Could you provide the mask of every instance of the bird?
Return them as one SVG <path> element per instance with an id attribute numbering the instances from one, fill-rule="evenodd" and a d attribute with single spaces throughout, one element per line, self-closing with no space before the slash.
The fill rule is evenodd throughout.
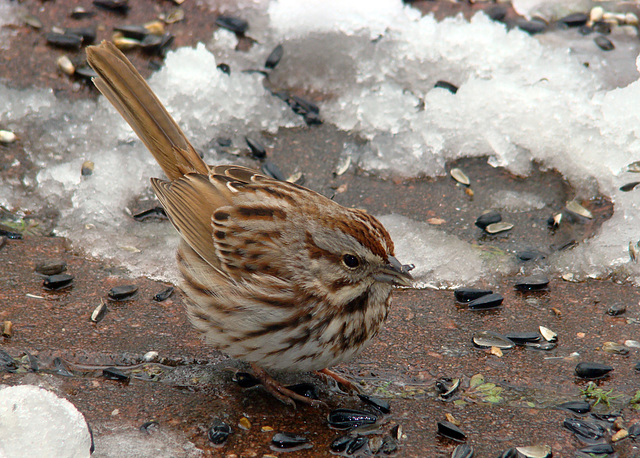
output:
<path id="1" fill-rule="evenodd" d="M 231 357 L 248 363 L 266 390 L 282 402 L 294 406 L 296 402 L 319 406 L 318 401 L 293 392 L 273 378 L 267 370 L 314 371 L 329 376 L 348 386 L 350 382 L 328 368 L 355 357 L 379 331 L 388 315 L 393 286 L 411 287 L 413 279 L 409 271 L 413 266 L 403 265 L 394 257 L 394 244 L 388 232 L 378 220 L 363 210 L 345 207 L 314 191 L 293 183 L 277 180 L 249 168 L 235 165 L 210 166 L 206 164 L 175 121 L 130 61 L 111 41 L 86 48 L 88 64 L 98 73 L 92 82 L 123 117 L 159 163 L 167 179 L 151 178 L 152 189 L 181 238 L 176 257 L 181 276 L 187 316 L 209 345 Z"/>

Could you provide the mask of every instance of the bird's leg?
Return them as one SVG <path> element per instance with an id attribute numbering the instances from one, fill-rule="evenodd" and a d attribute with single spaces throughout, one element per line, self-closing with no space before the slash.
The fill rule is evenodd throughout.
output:
<path id="1" fill-rule="evenodd" d="M 255 376 L 259 379 L 266 390 L 276 398 L 282 402 L 295 408 L 296 407 L 295 402 L 296 401 L 315 407 L 326 406 L 324 402 L 303 396 L 285 387 L 272 377 L 263 369 L 254 363 L 250 364 Z"/>
<path id="2" fill-rule="evenodd" d="M 331 378 L 337 382 L 344 389 L 348 392 L 357 394 L 361 392 L 360 388 L 356 386 L 353 382 L 337 373 L 326 368 L 321 370 L 315 371 L 317 375 L 325 376 Z"/>

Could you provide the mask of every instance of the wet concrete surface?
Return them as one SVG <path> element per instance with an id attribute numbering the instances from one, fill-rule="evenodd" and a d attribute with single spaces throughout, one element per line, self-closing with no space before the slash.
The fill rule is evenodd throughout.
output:
<path id="1" fill-rule="evenodd" d="M 118 267 L 91 259 L 71 249 L 63 238 L 32 236 L 7 241 L 0 253 L 0 320 L 13 322 L 13 335 L 3 338 L 0 347 L 21 363 L 18 373 L 0 372 L 2 384 L 39 384 L 70 400 L 85 416 L 93 430 L 97 456 L 122 456 L 122 441 L 130 447 L 127 456 L 199 456 L 256 457 L 285 454 L 269 448 L 273 432 L 286 431 L 306 436 L 314 446 L 288 456 L 327 456 L 332 441 L 345 433 L 327 427 L 327 409 L 301 406 L 294 410 L 269 397 L 260 387 L 241 389 L 232 379 L 235 371 L 246 367 L 203 345 L 185 317 L 180 291 L 163 303 L 152 300 L 166 285 L 143 278 L 131 278 Z M 486 282 L 473 286 L 489 287 L 506 297 L 501 309 L 475 312 L 455 302 L 452 291 L 404 290 L 394 292 L 393 307 L 385 328 L 359 358 L 335 368 L 360 384 L 364 392 L 390 401 L 391 413 L 383 418 L 380 437 L 399 424 L 403 429 L 397 456 L 448 457 L 457 444 L 436 434 L 436 422 L 453 415 L 480 457 L 497 456 L 509 447 L 548 444 L 556 457 L 571 457 L 582 445 L 561 423 L 574 415 L 553 407 L 562 402 L 581 399 L 588 382 L 575 378 L 575 364 L 586 361 L 610 364 L 615 369 L 608 378 L 596 382 L 599 389 L 609 391 L 610 407 L 603 401 L 591 409 L 598 413 L 620 413 L 624 427 L 640 421 L 639 404 L 631 402 L 640 384 L 637 347 L 624 356 L 603 352 L 603 343 L 640 340 L 640 291 L 631 285 L 605 281 L 570 283 L 554 277 L 546 291 L 523 293 L 514 290 L 515 277 L 488 273 Z M 269 147 L 269 158 L 287 174 L 303 170 L 306 184 L 345 205 L 362 207 L 375 214 L 395 212 L 419 221 L 438 220 L 439 228 L 513 261 L 518 250 L 531 249 L 548 254 L 591 237 L 612 212 L 612 202 L 599 194 L 579 195 L 556 172 L 535 170 L 526 180 L 488 165 L 485 158 L 463 159 L 446 167 L 461 167 L 472 179 L 473 198 L 449 177 L 406 180 L 365 175 L 354 165 L 341 177 L 333 174 L 345 142 L 358 143 L 358 139 L 327 126 L 286 131 L 264 139 Z M 3 56 L 2 79 L 18 86 L 54 87 L 61 98 L 96 96 L 91 86 L 56 73 L 54 61 L 59 53 L 44 45 L 41 33 L 24 26 Z M 487 236 L 472 223 L 491 203 L 491 196 L 502 189 L 537 194 L 546 204 L 536 210 L 503 214 L 516 228 L 499 236 Z M 473 346 L 472 334 L 484 330 L 499 332 L 536 331 L 541 324 L 558 333 L 558 346 L 549 352 L 519 347 L 496 354 Z M 189 22 L 174 24 L 177 46 L 208 38 L 214 27 L 211 13 L 204 14 L 196 2 L 184 2 Z M 359 398 L 341 392 L 313 374 L 285 373 L 277 376 L 288 383 L 313 382 L 330 408 L 364 408 Z M 46 291 L 34 269 L 37 263 L 52 259 L 63 259 L 74 278 L 73 287 L 57 292 Z M 593 220 L 575 218 L 560 231 L 549 231 L 546 220 L 576 196 L 596 215 Z M 33 2 L 23 4 L 63 23 L 73 2 Z M 225 445 L 214 449 L 206 433 L 217 418 L 229 423 L 234 431 Z M 143 2 L 151 9 L 132 8 L 127 23 L 144 22 L 172 3 Z M 440 378 L 461 379 L 461 389 L 447 401 L 439 399 L 434 386 Z M 140 288 L 135 298 L 122 302 L 107 301 L 109 288 L 132 283 Z M 620 457 L 640 456 L 640 445 L 629 438 L 613 445 Z M 115 366 L 132 377 L 128 383 L 104 379 L 102 369 Z M 462 7 L 444 2 L 420 2 L 423 8 L 432 3 L 438 14 L 450 14 Z M 89 316 L 102 299 L 107 302 L 108 312 L 100 323 L 92 323 Z M 122 16 L 98 12 L 105 25 L 101 39 Z M 17 145 L 1 149 L 3 163 L 21 154 Z M 626 304 L 626 313 L 614 318 L 606 313 L 612 304 Z M 150 57 L 130 52 L 135 64 L 144 70 Z M 61 375 L 54 364 L 59 357 L 73 376 Z M 159 360 L 145 363 L 142 356 L 149 351 L 158 351 Z M 38 358 L 37 372 L 23 358 L 28 353 Z M 229 156 L 229 160 L 259 167 L 254 160 Z M 144 433 L 139 426 L 153 420 L 158 426 Z M 486 383 L 472 387 L 471 377 L 482 375 Z M 251 422 L 246 431 L 237 425 L 244 416 Z M 20 53 L 34 48 L 27 61 Z"/>

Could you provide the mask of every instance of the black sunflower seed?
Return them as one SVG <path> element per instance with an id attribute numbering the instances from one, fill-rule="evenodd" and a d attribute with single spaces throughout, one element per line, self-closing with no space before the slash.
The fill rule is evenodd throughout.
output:
<path id="1" fill-rule="evenodd" d="M 496 211 L 490 211 L 483 214 L 476 219 L 475 225 L 480 228 L 484 230 L 488 225 L 496 223 L 503 221 L 502 220 L 501 214 Z"/>
<path id="2" fill-rule="evenodd" d="M 586 24 L 589 19 L 589 17 L 586 13 L 573 13 L 566 16 L 560 19 L 559 21 L 565 24 L 570 27 L 576 27 L 581 26 Z"/>
<path id="3" fill-rule="evenodd" d="M 84 26 L 86 27 L 65 28 L 65 34 L 68 34 L 80 36 L 82 39 L 82 43 L 85 45 L 92 43 L 95 41 L 97 34 L 97 28 L 94 26 Z"/>
<path id="4" fill-rule="evenodd" d="M 79 49 L 83 42 L 82 36 L 78 35 L 69 33 L 65 33 L 49 32 L 45 36 L 47 43 L 53 46 L 62 48 L 75 49 Z"/>
<path id="5" fill-rule="evenodd" d="M 220 445 L 224 443 L 233 432 L 231 427 L 227 424 L 219 420 L 217 420 L 215 424 L 208 430 L 208 437 L 211 442 L 216 445 Z"/>
<path id="6" fill-rule="evenodd" d="M 600 425 L 594 422 L 587 420 L 571 418 L 566 418 L 563 423 L 563 426 L 571 431 L 578 436 L 591 440 L 598 440 L 606 435 L 606 430 Z"/>
<path id="7" fill-rule="evenodd" d="M 538 332 L 513 332 L 506 334 L 505 338 L 506 337 L 518 345 L 523 345 L 527 343 L 536 342 L 540 341 L 541 337 Z"/>
<path id="8" fill-rule="evenodd" d="M 267 58 L 264 66 L 268 69 L 272 69 L 276 67 L 280 61 L 283 56 L 283 47 L 279 43 L 272 51 Z"/>
<path id="9" fill-rule="evenodd" d="M 173 286 L 169 286 L 154 296 L 154 300 L 158 302 L 161 302 L 169 298 L 173 293 L 175 288 Z"/>
<path id="10" fill-rule="evenodd" d="M 126 374 L 120 370 L 113 367 L 109 367 L 104 369 L 102 374 L 105 379 L 113 380 L 123 382 L 127 382 L 130 380 L 130 376 Z"/>
<path id="11" fill-rule="evenodd" d="M 614 448 L 609 444 L 594 444 L 581 449 L 579 451 L 590 456 L 601 456 L 611 454 L 615 452 Z"/>
<path id="12" fill-rule="evenodd" d="M 0 235 L 9 239 L 22 239 L 22 234 L 5 229 L 6 226 L 4 226 L 0 225 Z"/>
<path id="13" fill-rule="evenodd" d="M 74 277 L 68 274 L 55 274 L 57 275 L 52 275 L 45 278 L 43 282 L 43 288 L 50 290 L 56 290 L 64 288 L 70 286 L 72 282 Z"/>
<path id="14" fill-rule="evenodd" d="M 105 9 L 124 14 L 129 10 L 128 0 L 93 0 L 93 4 L 101 8 Z"/>
<path id="15" fill-rule="evenodd" d="M 305 445 L 309 443 L 309 441 L 306 437 L 286 432 L 281 432 L 274 435 L 271 441 L 272 445 L 276 448 L 281 449 L 285 449 L 296 448 Z"/>
<path id="16" fill-rule="evenodd" d="M 244 34 L 248 29 L 249 25 L 247 21 L 240 18 L 225 15 L 221 15 L 216 19 L 215 24 L 219 27 L 226 29 L 238 34 Z"/>
<path id="17" fill-rule="evenodd" d="M 496 293 L 492 293 L 471 301 L 468 304 L 469 309 L 474 310 L 483 310 L 495 308 L 500 307 L 504 299 L 501 295 Z"/>
<path id="18" fill-rule="evenodd" d="M 135 285 L 121 285 L 123 286 L 118 286 L 111 289 L 108 294 L 109 299 L 116 301 L 124 301 L 129 299 L 133 297 L 138 290 L 138 287 Z"/>
<path id="19" fill-rule="evenodd" d="M 584 414 L 590 412 L 590 404 L 585 401 L 570 401 L 561 404 L 557 406 L 557 408 L 571 411 L 580 414 Z"/>
<path id="20" fill-rule="evenodd" d="M 384 414 L 390 414 L 390 406 L 389 402 L 379 398 L 362 394 L 358 394 L 358 396 L 364 403 L 369 405 L 373 407 L 377 410 Z"/>
<path id="21" fill-rule="evenodd" d="M 231 70 L 229 65 L 225 63 L 221 63 L 217 65 L 217 69 L 226 74 L 229 75 Z"/>
<path id="22" fill-rule="evenodd" d="M 455 441 L 461 442 L 466 440 L 466 434 L 462 430 L 452 423 L 447 421 L 438 421 L 437 424 L 437 432 L 441 435 L 447 438 L 451 439 Z"/>
<path id="23" fill-rule="evenodd" d="M 263 145 L 256 141 L 246 136 L 245 135 L 245 140 L 251 151 L 253 157 L 257 159 L 264 159 L 266 156 L 266 150 Z"/>
<path id="24" fill-rule="evenodd" d="M 627 192 L 632 191 L 640 182 L 632 182 L 619 187 L 620 191 Z"/>
<path id="25" fill-rule="evenodd" d="M 544 275 L 540 274 L 536 274 L 531 276 L 519 278 L 514 285 L 517 290 L 522 291 L 534 291 L 541 290 L 547 287 L 549 283 L 549 278 Z"/>
<path id="26" fill-rule="evenodd" d="M 613 304 L 608 308 L 607 313 L 608 314 L 612 316 L 618 316 L 624 314 L 626 311 L 626 305 L 622 303 L 615 303 L 617 304 Z"/>
<path id="27" fill-rule="evenodd" d="M 149 33 L 148 29 L 141 25 L 120 25 L 113 27 L 115 31 L 122 33 L 123 36 L 137 40 L 142 41 Z"/>
<path id="28" fill-rule="evenodd" d="M 330 426 L 337 429 L 347 429 L 369 424 L 373 424 L 377 422 L 377 417 L 374 413 L 351 409 L 335 409 L 328 414 L 328 421 Z"/>
<path id="29" fill-rule="evenodd" d="M 474 454 L 474 448 L 467 444 L 459 444 L 454 450 L 451 456 L 451 458 L 473 458 Z"/>
<path id="30" fill-rule="evenodd" d="M 286 178 L 282 172 L 276 164 L 269 160 L 266 160 L 262 165 L 261 169 L 265 175 L 278 180 L 282 181 L 286 181 Z"/>
<path id="31" fill-rule="evenodd" d="M 154 207 L 135 214 L 132 216 L 136 221 L 157 220 L 167 220 L 168 218 L 165 211 L 163 207 L 159 206 Z"/>
<path id="32" fill-rule="evenodd" d="M 602 35 L 599 35 L 594 38 L 594 41 L 598 47 L 604 51 L 610 51 L 614 49 L 615 47 L 612 41 L 610 40 L 606 37 Z"/>
<path id="33" fill-rule="evenodd" d="M 462 287 L 454 290 L 454 295 L 457 301 L 465 303 L 493 293 L 492 290 L 479 289 Z"/>
<path id="34" fill-rule="evenodd" d="M 440 88 L 445 89 L 452 93 L 452 94 L 456 94 L 457 93 L 458 87 L 455 85 L 446 81 L 440 80 L 439 80 L 434 84 L 434 88 Z"/>
<path id="35" fill-rule="evenodd" d="M 587 379 L 596 379 L 604 377 L 610 372 L 613 371 L 613 367 L 608 365 L 604 364 L 589 362 L 581 362 L 576 366 L 575 370 L 576 376 Z"/>

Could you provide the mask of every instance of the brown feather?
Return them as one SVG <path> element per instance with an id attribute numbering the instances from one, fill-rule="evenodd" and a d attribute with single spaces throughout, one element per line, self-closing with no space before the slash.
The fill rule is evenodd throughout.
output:
<path id="1" fill-rule="evenodd" d="M 99 76 L 93 80 L 95 85 L 120 113 L 155 157 L 171 181 L 189 172 L 208 173 L 208 168 L 185 136 L 181 129 L 169 114 L 136 69 L 113 43 L 104 41 L 98 46 L 87 47 L 87 61 Z"/>

